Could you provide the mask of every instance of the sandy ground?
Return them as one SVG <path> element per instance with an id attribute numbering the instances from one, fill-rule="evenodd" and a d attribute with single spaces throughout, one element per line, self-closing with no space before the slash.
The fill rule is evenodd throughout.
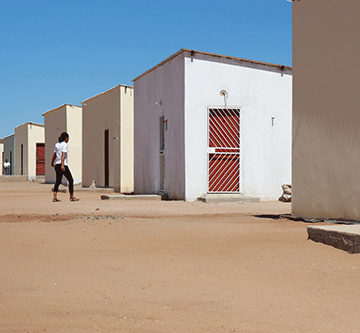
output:
<path id="1" fill-rule="evenodd" d="M 51 203 L 51 186 L 32 183 L 0 183 L 0 332 L 144 332 L 148 333 L 167 332 L 360 332 L 359 307 L 360 256 L 307 240 L 306 223 L 293 221 L 284 218 L 276 219 L 263 216 L 290 213 L 290 204 L 278 202 L 205 204 L 200 202 L 155 201 L 101 201 L 99 193 L 78 193 L 81 202 L 68 202 L 68 194 L 59 193 L 60 203 Z"/>

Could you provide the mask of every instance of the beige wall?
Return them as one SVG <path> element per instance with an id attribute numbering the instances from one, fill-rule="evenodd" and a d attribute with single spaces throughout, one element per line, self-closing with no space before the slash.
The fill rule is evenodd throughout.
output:
<path id="1" fill-rule="evenodd" d="M 36 143 L 45 143 L 45 136 L 44 125 L 31 123 L 28 122 L 19 126 L 15 128 L 15 175 L 26 175 L 30 178 L 36 178 Z M 23 144 L 23 167 L 21 171 L 21 147 Z"/>
<path id="2" fill-rule="evenodd" d="M 67 129 L 66 124 L 66 106 L 64 105 L 58 108 L 47 112 L 43 114 L 44 118 L 45 130 L 45 182 L 50 183 L 54 183 L 56 179 L 55 172 L 53 167 L 51 167 L 51 161 L 54 151 L 54 146 L 58 139 L 59 135 Z"/>
<path id="3" fill-rule="evenodd" d="M 28 175 L 31 177 L 36 177 L 36 157 L 37 143 L 45 143 L 45 130 L 44 125 L 30 124 L 28 126 Z"/>
<path id="4" fill-rule="evenodd" d="M 121 87 L 121 101 L 120 123 L 121 127 L 120 132 L 121 147 L 120 156 L 120 172 L 121 176 L 120 183 L 120 192 L 125 193 L 130 193 L 134 191 L 134 89 L 127 87 Z"/>
<path id="5" fill-rule="evenodd" d="M 90 186 L 94 179 L 97 187 L 101 187 L 105 186 L 104 156 L 104 134 L 105 130 L 109 129 L 109 186 L 116 190 L 124 193 L 133 191 L 133 88 L 128 86 L 119 85 L 109 90 L 83 102 L 83 186 Z"/>
<path id="6" fill-rule="evenodd" d="M 66 115 L 67 123 L 67 130 L 70 138 L 68 143 L 69 147 L 68 161 L 71 172 L 74 179 L 75 183 L 82 183 L 82 108 L 77 106 L 67 105 Z"/>
<path id="7" fill-rule="evenodd" d="M 69 144 L 69 153 L 68 160 L 70 169 L 75 182 L 76 183 L 80 183 L 82 179 L 82 107 L 65 104 L 57 108 L 49 111 L 43 114 L 45 126 L 45 157 L 46 161 L 45 172 L 45 181 L 48 183 L 54 183 L 56 179 L 54 169 L 51 165 L 51 160 L 54 150 L 55 143 L 58 142 L 58 138 L 62 132 L 68 132 L 70 137 Z"/>
<path id="8" fill-rule="evenodd" d="M 360 10 L 360 2 L 356 0 L 303 0 L 293 3 L 293 162 L 293 201 L 292 206 L 294 215 L 311 218 L 360 219 L 360 175 L 359 171 L 360 159 L 359 149 L 360 145 L 360 117 L 359 110 L 360 100 L 359 87 L 360 67 L 359 63 L 360 45 L 360 21 L 357 14 Z"/>

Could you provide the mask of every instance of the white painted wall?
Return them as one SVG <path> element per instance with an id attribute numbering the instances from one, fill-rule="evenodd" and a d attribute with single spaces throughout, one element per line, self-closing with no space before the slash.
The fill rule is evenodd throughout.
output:
<path id="1" fill-rule="evenodd" d="M 185 199 L 185 175 L 184 142 L 184 64 L 182 56 L 178 56 L 152 71 L 134 81 L 135 98 L 134 113 L 134 153 L 135 159 L 134 168 L 134 181 L 135 193 L 158 193 L 160 184 L 160 157 L 159 152 L 160 146 L 159 125 L 160 121 L 159 117 L 163 114 L 169 126 L 165 133 L 165 175 L 164 182 L 165 192 L 171 199 Z"/>
<path id="2" fill-rule="evenodd" d="M 291 121 L 292 99 L 292 80 L 291 69 L 285 67 L 254 63 L 196 52 L 192 56 L 190 51 L 180 52 L 134 80 L 135 96 L 135 193 L 157 193 L 159 189 L 159 116 L 163 114 L 168 124 L 168 129 L 165 133 L 165 193 L 172 199 L 196 200 L 200 196 L 207 193 L 208 158 L 207 153 L 207 113 L 209 107 L 225 107 L 224 98 L 219 92 L 224 89 L 228 92 L 227 107 L 241 108 L 241 193 L 245 196 L 259 197 L 263 200 L 278 199 L 282 193 L 281 184 L 291 183 Z M 271 117 L 275 118 L 273 127 Z M 153 103 L 162 101 L 162 105 Z"/>
<path id="3" fill-rule="evenodd" d="M 234 62 L 196 54 L 192 58 L 188 52 L 185 61 L 185 136 L 186 186 L 186 200 L 194 200 L 207 192 L 207 173 L 208 169 L 207 156 L 208 139 L 207 134 L 207 117 L 208 107 L 225 107 L 224 98 L 219 92 L 224 89 L 228 92 L 227 107 L 232 108 L 240 108 L 241 126 L 240 156 L 241 192 L 244 196 L 258 197 L 264 200 L 277 199 L 282 195 L 281 184 L 291 183 L 291 121 L 292 99 L 292 77 L 288 69 L 286 74 L 279 69 L 258 65 L 252 68 L 242 66 Z M 275 117 L 273 127 L 271 117 Z"/>

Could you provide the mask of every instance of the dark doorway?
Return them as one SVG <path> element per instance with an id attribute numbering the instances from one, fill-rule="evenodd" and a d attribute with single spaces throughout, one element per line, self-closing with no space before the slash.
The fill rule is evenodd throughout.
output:
<path id="1" fill-rule="evenodd" d="M 104 131 L 104 171 L 105 187 L 108 187 L 109 185 L 109 131 L 108 129 Z"/>

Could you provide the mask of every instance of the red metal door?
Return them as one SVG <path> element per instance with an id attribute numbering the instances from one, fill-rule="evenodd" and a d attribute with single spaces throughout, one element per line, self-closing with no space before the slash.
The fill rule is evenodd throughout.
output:
<path id="1" fill-rule="evenodd" d="M 208 193 L 240 193 L 240 109 L 209 109 L 208 126 L 209 148 L 208 169 Z"/>
<path id="2" fill-rule="evenodd" d="M 37 143 L 36 146 L 36 175 L 45 175 L 45 144 L 43 143 Z"/>

